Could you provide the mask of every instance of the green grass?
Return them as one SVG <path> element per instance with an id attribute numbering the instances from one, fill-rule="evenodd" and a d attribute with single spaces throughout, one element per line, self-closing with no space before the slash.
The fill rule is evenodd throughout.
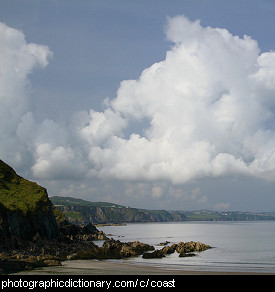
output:
<path id="1" fill-rule="evenodd" d="M 34 213 L 40 208 L 42 208 L 42 211 L 47 211 L 48 207 L 47 200 L 48 202 L 48 198 L 46 189 L 40 186 L 34 182 L 29 181 L 17 175 L 14 170 L 2 161 L 0 159 L 0 203 L 6 208 L 12 211 L 17 211 L 21 212 L 26 216 L 29 212 Z"/>
<path id="2" fill-rule="evenodd" d="M 70 219 L 77 220 L 81 220 L 82 218 L 82 216 L 80 212 L 70 211 L 64 211 L 64 215 Z"/>
<path id="3" fill-rule="evenodd" d="M 64 197 L 54 196 L 50 198 L 50 199 L 55 206 L 60 206 L 58 205 L 65 206 L 83 206 L 94 207 L 92 206 L 101 207 L 113 207 L 118 208 L 123 207 L 123 206 L 112 203 L 106 202 L 92 202 L 76 198 L 68 197 Z"/>

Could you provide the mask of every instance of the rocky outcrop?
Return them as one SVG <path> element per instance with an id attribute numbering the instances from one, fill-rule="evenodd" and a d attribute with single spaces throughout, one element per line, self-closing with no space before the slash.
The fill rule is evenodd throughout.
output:
<path id="1" fill-rule="evenodd" d="M 164 252 L 163 254 L 162 250 L 156 250 L 152 252 L 148 252 L 144 253 L 142 257 L 145 259 L 160 258 L 165 257 Z"/>
<path id="2" fill-rule="evenodd" d="M 29 247 L 24 249 L 14 251 L 10 250 L 0 254 L 0 273 L 10 273 L 26 269 L 29 269 L 37 267 L 55 265 L 60 265 L 62 261 L 66 260 L 87 259 L 120 259 L 142 255 L 143 259 L 161 258 L 177 251 L 180 257 L 188 257 L 197 255 L 193 252 L 200 252 L 212 247 L 208 245 L 197 242 L 190 242 L 174 244 L 170 246 L 165 246 L 161 249 L 156 250 L 153 246 L 136 241 L 132 242 L 121 242 L 118 240 L 110 239 L 106 239 L 102 247 L 97 246 L 95 243 L 84 237 L 81 239 L 76 236 L 76 240 L 70 237 L 66 237 L 66 240 L 42 240 L 39 238 L 35 238 L 34 242 L 30 243 Z"/>
<path id="3" fill-rule="evenodd" d="M 196 242 L 190 241 L 192 242 L 181 242 L 177 244 L 176 251 L 180 254 L 186 254 L 195 252 L 199 252 L 204 251 L 210 248 L 211 248 L 211 246 L 204 244 L 200 242 Z"/>
<path id="4" fill-rule="evenodd" d="M 199 252 L 204 251 L 212 247 L 210 246 L 199 242 L 195 242 L 191 241 L 192 242 L 181 242 L 177 244 L 173 244 L 170 246 L 166 246 L 159 250 L 156 250 L 152 252 L 147 252 L 143 254 L 143 259 L 158 258 L 165 257 L 166 254 L 170 254 L 175 252 L 176 250 L 179 254 L 179 257 L 187 257 L 196 256 L 195 252 Z"/>
<path id="5" fill-rule="evenodd" d="M 104 242 L 104 244 L 100 247 L 94 246 L 90 249 L 86 249 L 78 250 L 71 254 L 68 254 L 66 258 L 67 260 L 84 259 L 119 259 L 138 256 L 143 254 L 143 253 L 154 249 L 154 247 L 147 244 L 142 243 L 138 241 L 130 242 L 120 242 L 119 240 L 109 239 Z"/>
<path id="6" fill-rule="evenodd" d="M 9 166 L 0 160 L 0 242 L 5 244 L 14 243 L 17 241 L 31 241 L 38 233 L 42 238 L 49 239 L 53 239 L 58 237 L 59 232 L 52 208 L 52 204 L 48 197 L 46 189 L 17 175 L 15 171 Z"/>
<path id="7" fill-rule="evenodd" d="M 94 225 L 90 224 L 85 225 L 81 226 L 77 226 L 72 224 L 69 224 L 64 226 L 59 229 L 60 233 L 60 238 L 64 241 L 80 242 L 85 241 L 104 240 L 108 239 L 103 231 L 99 231 Z"/>
<path id="8" fill-rule="evenodd" d="M 147 251 L 155 249 L 154 247 L 137 241 L 124 243 L 117 240 L 110 239 L 106 240 L 102 247 L 99 247 L 90 241 L 72 241 L 69 243 L 62 241 L 55 240 L 51 241 L 42 241 L 39 239 L 35 242 L 34 242 L 27 248 L 15 251 L 7 251 L 0 254 L 0 274 L 5 273 L 12 273 L 17 271 L 39 267 L 55 265 L 60 265 L 62 261 L 66 260 L 85 259 L 120 259 L 140 255 Z"/>
<path id="9" fill-rule="evenodd" d="M 175 252 L 177 245 L 178 244 L 173 244 L 170 246 L 166 246 L 161 249 L 161 250 L 164 255 L 167 254 L 171 254 Z"/>
<path id="10" fill-rule="evenodd" d="M 103 259 L 104 258 L 122 258 L 136 256 L 141 255 L 145 252 L 150 250 L 154 250 L 154 247 L 147 244 L 142 243 L 138 241 L 121 243 L 120 241 L 111 239 L 111 240 L 106 241 L 103 245 L 101 250 Z"/>
<path id="11" fill-rule="evenodd" d="M 167 241 L 162 245 L 166 245 L 160 250 L 154 250 L 154 247 L 137 241 L 131 242 L 122 242 L 112 239 L 108 239 L 102 231 L 98 231 L 94 225 L 90 224 L 79 226 L 69 223 L 61 211 L 54 207 L 48 197 L 46 189 L 17 175 L 13 169 L 0 160 L 0 274 L 7 273 L 11 273 L 22 270 L 45 266 L 60 265 L 61 261 L 77 259 L 119 259 L 143 254 L 144 258 L 161 257 L 176 251 L 183 255 L 188 254 L 193 251 L 201 251 L 210 247 L 200 243 L 189 242 L 191 243 L 180 243 L 169 246 Z M 117 208 L 109 205 L 105 215 L 113 209 L 121 210 L 117 214 L 122 215 L 124 211 L 118 206 Z M 98 239 L 105 240 L 102 247 L 97 246 L 93 241 Z M 159 211 L 154 214 L 160 221 L 165 212 Z M 135 213 L 135 209 L 125 211 L 130 213 L 127 215 L 132 221 L 134 217 L 128 216 Z M 149 215 L 147 211 L 142 213 L 137 212 L 140 217 Z"/>
<path id="12" fill-rule="evenodd" d="M 34 267 L 60 264 L 60 261 L 65 259 L 68 254 L 78 251 L 90 251 L 99 248 L 91 241 L 99 239 L 107 239 L 104 233 L 98 230 L 91 224 L 84 226 L 76 226 L 68 222 L 62 212 L 56 209 L 52 204 L 48 197 L 46 189 L 33 182 L 27 180 L 21 177 L 9 166 L 0 160 L 0 273 L 7 273 Z"/>

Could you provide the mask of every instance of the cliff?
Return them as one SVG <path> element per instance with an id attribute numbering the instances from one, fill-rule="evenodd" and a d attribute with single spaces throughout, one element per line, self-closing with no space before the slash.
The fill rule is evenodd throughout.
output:
<path id="1" fill-rule="evenodd" d="M 12 239 L 30 241 L 37 235 L 46 239 L 52 239 L 57 237 L 59 233 L 56 221 L 52 208 L 52 204 L 48 197 L 46 189 L 33 182 L 27 180 L 21 177 L 7 164 L 0 160 L 0 238 L 2 245 L 4 241 L 9 241 Z"/>
<path id="2" fill-rule="evenodd" d="M 99 239 L 106 239 L 106 235 L 91 224 L 84 226 L 77 226 L 69 223 L 62 212 L 53 206 L 48 197 L 46 189 L 33 182 L 27 180 L 21 177 L 8 165 L 0 160 L 0 274 L 5 273 L 9 273 L 32 268 L 51 265 L 59 265 L 61 261 L 66 259 L 67 255 L 78 251 L 82 252 L 97 249 L 93 241 Z"/>
<path id="3" fill-rule="evenodd" d="M 136 241 L 123 243 L 108 239 L 102 231 L 98 231 L 95 226 L 90 223 L 84 226 L 77 226 L 68 222 L 65 215 L 57 207 L 61 208 L 60 204 L 55 208 L 49 198 L 46 189 L 33 182 L 27 180 L 21 177 L 7 164 L 0 160 L 0 274 L 5 274 L 32 268 L 55 265 L 60 265 L 61 261 L 77 259 L 94 259 L 121 258 L 140 255 L 148 251 L 152 251 L 154 247 Z M 77 199 L 55 197 L 53 201 L 64 202 L 65 211 L 76 215 L 78 208 L 87 210 L 87 217 L 90 221 L 94 220 L 124 222 L 136 222 L 181 220 L 185 218 L 180 214 L 164 211 L 143 210 L 125 207 L 109 203 L 93 203 Z M 177 245 L 173 245 L 173 249 L 167 246 L 153 255 L 158 257 L 174 251 Z M 93 241 L 98 239 L 106 240 L 102 247 L 97 246 Z M 74 211 L 67 211 L 72 206 Z M 180 245 L 187 249 L 186 245 Z"/>
<path id="4" fill-rule="evenodd" d="M 55 196 L 50 198 L 56 208 L 57 208 L 63 212 L 67 220 L 75 224 L 85 224 L 90 223 L 94 224 L 111 223 L 118 223 L 141 222 L 161 222 L 182 221 L 186 220 L 185 215 L 181 212 L 171 212 L 163 210 L 149 210 L 133 208 L 123 206 L 111 203 L 101 202 L 91 202 L 79 199 L 68 197 L 61 197 Z"/>

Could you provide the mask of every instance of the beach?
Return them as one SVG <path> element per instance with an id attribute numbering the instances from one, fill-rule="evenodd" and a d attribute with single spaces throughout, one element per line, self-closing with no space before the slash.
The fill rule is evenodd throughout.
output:
<path id="1" fill-rule="evenodd" d="M 69 261 L 62 262 L 62 266 L 47 267 L 43 268 L 39 268 L 29 271 L 23 271 L 15 274 L 18 275 L 263 275 L 268 273 L 245 272 L 243 273 L 239 272 L 207 271 L 178 270 L 166 269 L 154 266 L 148 265 L 141 265 L 129 263 L 121 262 L 117 262 L 93 260 L 75 260 Z M 274 275 L 275 273 L 270 273 Z"/>
<path id="2" fill-rule="evenodd" d="M 22 275 L 268 275 L 266 274 L 275 275 L 274 250 L 275 228 L 275 221 L 267 221 L 265 222 L 198 222 L 164 223 L 130 224 L 123 226 L 107 226 L 100 228 L 107 234 L 111 234 L 117 240 L 122 239 L 126 242 L 133 242 L 137 240 L 153 245 L 157 249 L 161 249 L 160 243 L 170 241 L 169 245 L 183 241 L 188 242 L 194 239 L 211 245 L 213 248 L 201 252 L 197 252 L 195 257 L 179 257 L 177 251 L 162 258 L 145 259 L 141 256 L 119 259 L 78 259 L 62 261 L 60 266 L 53 266 L 33 269 L 16 273 Z M 100 247 L 102 242 L 96 241 Z"/>

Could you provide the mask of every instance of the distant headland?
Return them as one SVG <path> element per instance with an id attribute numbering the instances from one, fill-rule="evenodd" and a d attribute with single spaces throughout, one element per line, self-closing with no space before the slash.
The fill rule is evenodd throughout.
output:
<path id="1" fill-rule="evenodd" d="M 75 224 L 85 224 L 89 223 L 96 224 L 117 224 L 151 222 L 165 222 L 188 221 L 245 221 L 268 220 L 275 220 L 275 212 L 253 212 L 231 211 L 216 211 L 206 210 L 184 211 L 179 210 L 173 211 L 169 210 L 152 210 L 128 207 L 108 202 L 93 202 L 77 198 L 54 196 L 49 198 L 58 210 L 62 211 L 68 221 Z"/>

